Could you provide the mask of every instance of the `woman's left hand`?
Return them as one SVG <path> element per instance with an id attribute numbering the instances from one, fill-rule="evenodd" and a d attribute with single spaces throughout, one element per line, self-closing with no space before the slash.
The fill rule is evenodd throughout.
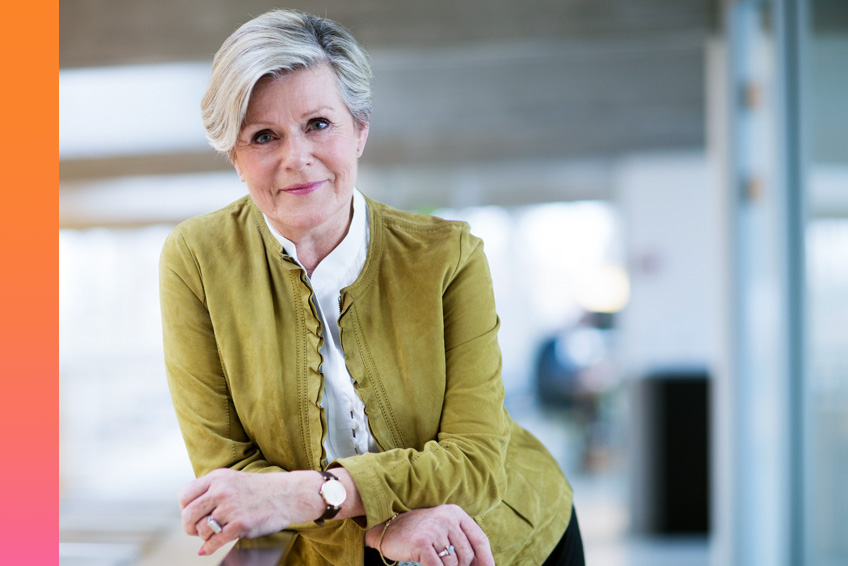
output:
<path id="1" fill-rule="evenodd" d="M 448 504 L 430 508 L 418 509 L 399 514 L 384 531 L 385 523 L 367 530 L 365 541 L 368 546 L 379 549 L 386 559 L 418 562 L 425 566 L 495 566 L 488 538 L 474 520 L 461 508 L 456 505 Z"/>
<path id="2" fill-rule="evenodd" d="M 292 524 L 309 522 L 324 513 L 318 491 L 323 480 L 319 473 L 312 471 L 261 473 L 251 473 L 225 469 L 218 469 L 189 483 L 180 493 L 179 501 L 182 512 L 183 527 L 188 534 L 198 536 L 205 541 L 198 554 L 209 555 L 228 542 L 241 538 L 254 538 L 280 531 Z M 210 517 L 221 527 L 220 532 L 214 532 Z"/>

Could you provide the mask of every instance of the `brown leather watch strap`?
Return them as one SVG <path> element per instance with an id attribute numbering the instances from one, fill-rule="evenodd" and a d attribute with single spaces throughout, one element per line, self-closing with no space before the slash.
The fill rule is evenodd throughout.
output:
<path id="1" fill-rule="evenodd" d="M 323 489 L 327 482 L 332 481 L 338 482 L 338 478 L 334 475 L 326 471 L 318 471 L 324 477 L 325 481 L 322 485 L 321 489 L 319 492 L 327 505 L 325 510 L 321 517 L 314 522 L 319 526 L 323 526 L 325 520 L 333 519 L 338 514 L 341 509 L 342 500 L 338 505 L 334 505 L 327 501 L 326 495 L 324 494 Z"/>

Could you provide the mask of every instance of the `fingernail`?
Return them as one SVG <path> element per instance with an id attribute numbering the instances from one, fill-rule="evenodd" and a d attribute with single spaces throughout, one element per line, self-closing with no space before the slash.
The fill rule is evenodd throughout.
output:
<path id="1" fill-rule="evenodd" d="M 198 551 L 198 555 L 201 556 L 207 555 L 204 549 L 202 548 Z"/>

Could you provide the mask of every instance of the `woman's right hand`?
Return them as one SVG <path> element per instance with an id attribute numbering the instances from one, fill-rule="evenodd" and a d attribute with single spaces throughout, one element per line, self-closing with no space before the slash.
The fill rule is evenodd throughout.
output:
<path id="1" fill-rule="evenodd" d="M 198 536 L 205 541 L 198 554 L 204 555 L 211 554 L 225 544 L 238 538 L 254 538 L 280 531 L 293 524 L 307 523 L 318 519 L 327 508 L 319 492 L 324 479 L 318 472 L 312 470 L 266 473 L 255 473 L 223 469 L 217 469 L 193 481 L 183 488 L 179 496 L 184 529 L 189 535 Z M 361 498 L 349 472 L 342 467 L 330 470 L 345 487 L 347 498 L 336 518 L 341 519 L 364 514 Z M 222 529 L 216 533 L 208 522 L 211 516 Z"/>
<path id="2" fill-rule="evenodd" d="M 399 514 L 386 529 L 380 544 L 380 537 L 384 529 L 385 523 L 376 526 L 366 532 L 366 544 L 370 547 L 379 549 L 387 560 L 414 561 L 426 566 L 495 566 L 488 538 L 474 520 L 459 506 L 451 504 L 430 508 L 418 509 Z M 442 556 L 438 554 L 453 545 L 454 553 Z"/>
<path id="3" fill-rule="evenodd" d="M 204 541 L 199 554 L 208 556 L 226 543 L 239 538 L 252 538 L 280 531 L 293 523 L 306 522 L 317 518 L 324 511 L 318 491 L 323 480 L 319 474 L 313 471 L 282 472 L 262 474 L 223 469 L 218 469 L 189 483 L 181 492 L 179 497 L 184 529 L 188 534 L 201 537 Z M 220 527 L 216 533 L 208 522 L 211 516 Z"/>

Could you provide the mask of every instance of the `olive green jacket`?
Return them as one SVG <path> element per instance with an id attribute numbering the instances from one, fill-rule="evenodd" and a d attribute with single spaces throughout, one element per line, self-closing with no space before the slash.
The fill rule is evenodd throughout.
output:
<path id="1" fill-rule="evenodd" d="M 560 539 L 571 517 L 572 491 L 556 462 L 536 439 L 513 422 L 504 408 L 498 328 L 490 276 L 481 241 L 470 234 L 467 224 L 399 211 L 369 199 L 370 242 L 365 266 L 356 281 L 341 292 L 338 321 L 346 364 L 365 407 L 371 431 L 381 451 L 337 460 L 329 467 L 343 466 L 351 473 L 367 510 L 363 518 L 292 526 L 298 532 L 293 549 L 304 564 L 362 565 L 364 530 L 385 521 L 397 512 L 454 502 L 476 519 L 488 536 L 498 565 L 540 565 Z M 174 406 L 196 475 L 224 467 L 255 472 L 322 468 L 327 425 L 321 402 L 323 387 L 320 350 L 323 333 L 306 273 L 283 251 L 249 196 L 221 210 L 180 224 L 167 239 L 161 257 L 160 276 L 166 367 Z"/>

